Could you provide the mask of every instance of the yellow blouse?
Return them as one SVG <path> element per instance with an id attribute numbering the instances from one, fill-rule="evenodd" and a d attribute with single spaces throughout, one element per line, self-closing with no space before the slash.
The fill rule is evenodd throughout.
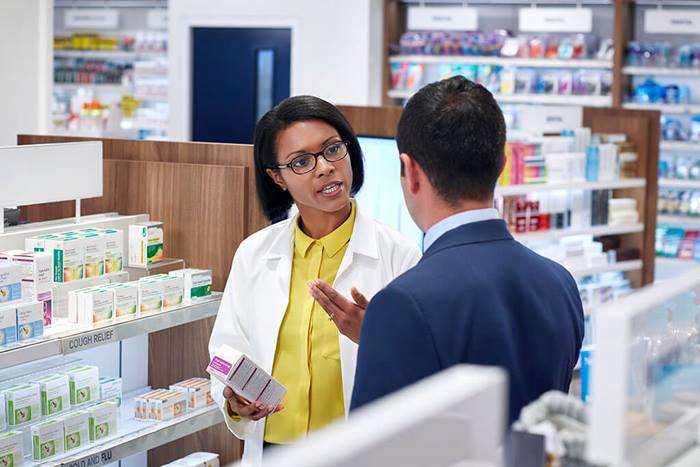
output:
<path id="1" fill-rule="evenodd" d="M 319 429 L 344 416 L 344 404 L 338 329 L 325 312 L 308 293 L 307 282 L 318 278 L 329 284 L 333 284 L 352 233 L 355 220 L 355 206 L 353 202 L 351 215 L 342 225 L 325 237 L 315 240 L 305 234 L 297 224 L 295 232 L 293 258 L 288 306 L 279 331 L 272 375 L 289 390 L 282 402 L 285 410 L 267 417 L 264 440 L 270 443 L 282 444 L 292 442 L 303 437 L 309 432 Z"/>

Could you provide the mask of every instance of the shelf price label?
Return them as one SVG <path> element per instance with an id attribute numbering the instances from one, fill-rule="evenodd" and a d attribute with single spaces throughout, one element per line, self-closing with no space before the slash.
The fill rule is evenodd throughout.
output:
<path id="1" fill-rule="evenodd" d="M 523 32 L 592 32 L 592 9 L 578 7 L 576 8 L 521 8 L 519 11 L 519 30 Z"/>
<path id="2" fill-rule="evenodd" d="M 645 11 L 644 24 L 645 33 L 685 34 L 697 34 L 700 29 L 700 13 L 696 10 L 689 10 L 677 9 L 671 10 L 652 9 Z"/>
<path id="3" fill-rule="evenodd" d="M 474 31 L 478 29 L 478 12 L 476 8 L 456 7 L 419 7 L 413 6 L 408 8 L 407 26 L 408 30 L 420 31 L 425 30 L 452 31 Z"/>
<path id="4" fill-rule="evenodd" d="M 64 20 L 66 27 L 71 28 L 110 29 L 114 29 L 118 28 L 119 22 L 119 12 L 114 9 L 108 9 L 70 9 L 65 12 Z"/>
<path id="5" fill-rule="evenodd" d="M 549 133 L 553 132 L 558 133 L 565 129 L 570 129 L 582 127 L 583 113 L 582 107 L 574 106 L 524 106 L 520 111 L 520 126 L 522 130 L 527 131 L 542 132 Z"/>
<path id="6" fill-rule="evenodd" d="M 89 333 L 87 333 L 77 336 L 64 338 L 61 342 L 61 350 L 62 354 L 68 354 L 111 343 L 118 340 L 116 334 L 114 327 L 109 327 Z"/>
<path id="7" fill-rule="evenodd" d="M 147 24 L 150 29 L 168 29 L 168 15 L 167 10 L 163 9 L 156 9 L 148 11 L 147 16 Z"/>

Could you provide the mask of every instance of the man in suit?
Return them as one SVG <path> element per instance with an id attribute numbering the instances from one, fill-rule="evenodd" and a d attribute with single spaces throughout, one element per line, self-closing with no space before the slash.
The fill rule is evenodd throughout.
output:
<path id="1" fill-rule="evenodd" d="M 509 421 L 516 420 L 522 407 L 552 388 L 567 392 L 583 338 L 583 313 L 577 285 L 571 275 L 560 265 L 540 256 L 514 240 L 493 204 L 495 185 L 504 165 L 505 124 L 502 112 L 493 97 L 485 88 L 462 77 L 457 77 L 427 85 L 409 100 L 400 119 L 396 137 L 402 165 L 401 182 L 407 206 L 415 222 L 425 234 L 424 254 L 419 263 L 374 296 L 366 310 L 361 332 L 352 408 L 356 408 L 456 364 L 463 363 L 504 367 L 509 376 Z"/>

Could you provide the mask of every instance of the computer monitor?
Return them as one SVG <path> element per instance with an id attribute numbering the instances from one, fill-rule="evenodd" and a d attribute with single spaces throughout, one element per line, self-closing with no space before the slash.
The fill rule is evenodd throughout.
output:
<path id="1" fill-rule="evenodd" d="M 695 444 L 698 438 L 700 395 L 700 338 L 698 334 L 698 325 L 700 317 L 700 267 L 672 280 L 656 284 L 596 310 L 594 316 L 595 338 L 592 356 L 592 384 L 587 458 L 592 462 L 607 465 L 622 465 L 655 467 L 668 465 Z"/>
<path id="2" fill-rule="evenodd" d="M 501 445 L 506 427 L 507 409 L 507 374 L 500 368 L 458 365 L 363 407 L 351 413 L 349 420 L 336 423 L 293 446 L 272 448 L 264 454 L 263 467 L 385 467 L 390 466 L 413 467 L 495 467 L 501 465 Z"/>

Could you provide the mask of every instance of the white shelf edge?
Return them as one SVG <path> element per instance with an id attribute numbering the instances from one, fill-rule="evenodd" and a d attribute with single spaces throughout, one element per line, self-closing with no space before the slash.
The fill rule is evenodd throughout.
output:
<path id="1" fill-rule="evenodd" d="M 659 188 L 666 188 L 693 189 L 700 190 L 700 180 L 688 180 L 676 179 L 660 178 L 658 182 Z"/>
<path id="2" fill-rule="evenodd" d="M 625 272 L 641 270 L 643 266 L 643 263 L 641 259 L 636 260 L 622 261 L 620 262 L 612 263 L 601 266 L 585 268 L 574 268 L 568 270 L 575 277 L 580 277 L 611 272 Z"/>
<path id="3" fill-rule="evenodd" d="M 513 66 L 543 68 L 593 68 L 612 69 L 613 65 L 612 60 L 578 59 L 565 60 L 559 59 L 517 58 L 494 56 L 447 55 L 396 55 L 389 58 L 390 63 L 442 64 L 471 64 L 478 65 L 483 64 L 490 65 Z"/>
<path id="4" fill-rule="evenodd" d="M 203 301 L 171 310 L 161 312 L 118 323 L 114 323 L 94 328 L 80 328 L 76 331 L 49 337 L 27 345 L 9 348 L 0 351 L 0 369 L 6 368 L 52 356 L 65 355 L 78 351 L 96 347 L 131 337 L 150 333 L 215 316 L 218 311 L 222 293 L 213 293 L 211 298 Z"/>
<path id="5" fill-rule="evenodd" d="M 691 114 L 700 113 L 700 104 L 649 104 L 631 103 L 627 103 L 623 103 L 623 108 L 638 110 L 658 110 L 665 113 L 676 114 Z"/>
<path id="6" fill-rule="evenodd" d="M 590 235 L 594 236 L 617 235 L 638 233 L 644 231 L 644 224 L 639 223 L 633 224 L 611 225 L 587 227 L 585 228 L 573 228 L 558 230 L 551 230 L 539 232 L 519 233 L 511 233 L 516 240 L 523 242 L 537 241 L 556 240 L 564 237 L 578 235 Z"/>
<path id="7" fill-rule="evenodd" d="M 494 94 L 495 99 L 502 103 L 525 104 L 544 104 L 565 105 L 586 106 L 601 107 L 610 106 L 612 102 L 611 96 L 562 95 L 534 94 L 524 94 L 502 95 Z M 387 94 L 389 98 L 406 99 L 411 97 L 417 90 L 389 90 Z"/>
<path id="8" fill-rule="evenodd" d="M 223 422 L 223 416 L 218 406 L 213 405 L 185 415 L 177 419 L 164 422 L 157 422 L 147 426 L 140 430 L 120 436 L 102 443 L 91 444 L 85 449 L 77 452 L 47 460 L 42 463 L 34 463 L 30 461 L 30 465 L 73 467 L 84 465 L 106 465 L 179 439 Z M 97 463 L 96 459 L 101 459 Z"/>
<path id="9" fill-rule="evenodd" d="M 129 84 L 110 84 L 88 83 L 53 83 L 54 88 L 68 89 L 89 88 L 106 91 L 127 91 L 132 92 L 134 86 Z"/>
<path id="10" fill-rule="evenodd" d="M 660 144 L 660 149 L 663 151 L 693 151 L 700 152 L 700 143 L 687 142 L 683 141 L 662 141 Z"/>
<path id="11" fill-rule="evenodd" d="M 551 183 L 522 185 L 496 186 L 496 195 L 503 196 L 523 195 L 534 192 L 542 191 L 565 190 L 572 190 L 576 189 L 587 190 L 614 189 L 642 188 L 646 186 L 646 180 L 642 178 L 636 178 L 632 179 L 623 179 L 611 181 L 589 182 L 573 182 Z"/>
<path id="12" fill-rule="evenodd" d="M 120 51 L 78 50 L 54 50 L 53 53 L 54 58 L 102 58 L 107 59 L 111 58 L 116 59 L 130 59 L 135 60 L 155 58 L 167 58 L 167 51 L 155 52 L 157 51 Z"/>
<path id="13" fill-rule="evenodd" d="M 655 259 L 656 263 L 661 265 L 678 266 L 683 266 L 694 267 L 700 265 L 700 260 L 690 259 L 684 259 L 676 257 L 672 257 L 656 256 Z"/>
<path id="14" fill-rule="evenodd" d="M 700 228 L 700 217 L 694 217 L 679 215 L 675 215 L 659 214 L 657 217 L 657 226 L 661 224 L 667 224 L 671 226 L 686 227 L 693 227 Z"/>
<path id="15" fill-rule="evenodd" d="M 700 77 L 700 69 L 696 68 L 666 67 L 655 67 L 633 66 L 624 66 L 621 72 L 625 75 L 647 76 L 648 75 L 667 76 L 690 77 Z"/>

